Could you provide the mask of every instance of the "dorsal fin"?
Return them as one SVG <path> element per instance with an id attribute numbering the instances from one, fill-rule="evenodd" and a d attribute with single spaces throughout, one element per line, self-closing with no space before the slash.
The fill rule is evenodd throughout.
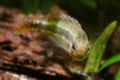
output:
<path id="1" fill-rule="evenodd" d="M 81 24 L 74 18 L 66 14 L 61 13 L 60 16 L 60 18 L 64 21 L 70 22 L 71 23 L 77 26 L 81 27 Z"/>
<path id="2" fill-rule="evenodd" d="M 68 13 L 57 6 L 56 5 L 52 7 L 48 15 L 47 14 L 47 19 L 50 20 L 59 20 L 60 18 L 60 14 L 66 14 Z"/>

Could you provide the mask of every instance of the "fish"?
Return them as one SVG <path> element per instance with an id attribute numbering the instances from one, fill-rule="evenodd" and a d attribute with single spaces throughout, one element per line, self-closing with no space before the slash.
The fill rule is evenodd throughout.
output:
<path id="1" fill-rule="evenodd" d="M 37 30 L 38 28 L 38 31 L 42 31 L 43 30 L 47 32 L 49 34 L 48 37 L 54 44 L 54 45 L 59 47 L 63 49 L 68 52 L 68 55 L 71 56 L 72 59 L 78 61 L 82 61 L 86 58 L 89 53 L 90 46 L 89 41 L 87 35 L 83 29 L 82 29 L 81 25 L 76 19 L 72 17 L 67 14 L 60 12 L 62 13 L 56 13 L 56 11 L 53 15 L 53 13 L 48 15 L 48 18 L 44 20 L 45 19 L 41 20 L 38 20 L 40 19 L 33 21 L 33 25 L 35 25 L 33 30 Z"/>
<path id="2" fill-rule="evenodd" d="M 69 16 L 64 14 L 60 14 L 60 20 L 56 23 L 56 27 L 57 27 L 55 31 L 56 31 L 57 34 L 54 34 L 54 36 L 50 38 L 55 41 L 55 40 L 59 42 L 56 42 L 58 45 L 59 46 L 67 51 L 68 51 L 69 54 L 73 59 L 74 60 L 80 61 L 85 59 L 88 54 L 89 50 L 89 42 L 87 36 L 87 35 L 82 28 L 79 22 L 73 18 Z"/>

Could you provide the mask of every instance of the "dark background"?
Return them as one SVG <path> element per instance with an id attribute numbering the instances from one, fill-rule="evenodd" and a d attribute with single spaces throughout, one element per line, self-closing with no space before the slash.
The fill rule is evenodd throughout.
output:
<path id="1" fill-rule="evenodd" d="M 114 20 L 119 20 L 120 18 L 120 0 L 0 0 L 0 5 L 8 8 L 17 8 L 22 10 L 26 13 L 28 14 L 29 13 L 35 13 L 39 11 L 41 11 L 46 14 L 47 13 L 48 13 L 50 9 L 53 5 L 57 5 L 61 8 L 67 11 L 68 13 L 69 14 L 79 20 L 79 21 L 88 34 L 91 34 L 91 32 L 96 33 L 98 33 L 102 31 L 105 26 L 109 23 Z"/>

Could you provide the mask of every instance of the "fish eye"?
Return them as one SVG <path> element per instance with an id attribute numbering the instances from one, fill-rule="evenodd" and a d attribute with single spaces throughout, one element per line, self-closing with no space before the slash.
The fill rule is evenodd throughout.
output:
<path id="1" fill-rule="evenodd" d="M 73 45 L 72 44 L 72 49 L 76 50 L 75 49 L 75 46 Z"/>

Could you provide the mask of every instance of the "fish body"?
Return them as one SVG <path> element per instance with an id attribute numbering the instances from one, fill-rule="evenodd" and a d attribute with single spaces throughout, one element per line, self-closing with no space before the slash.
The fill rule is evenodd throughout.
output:
<path id="1" fill-rule="evenodd" d="M 52 20 L 44 21 L 44 19 L 42 23 L 42 20 L 40 24 L 43 26 L 47 29 L 53 31 L 51 32 L 55 32 L 53 34 L 48 37 L 57 45 L 57 46 L 62 48 L 67 51 L 70 56 L 75 60 L 81 61 L 81 60 L 85 59 L 88 54 L 89 50 L 89 42 L 86 34 L 82 28 L 79 22 L 73 18 L 65 14 L 61 13 L 60 15 L 59 13 L 59 19 L 54 22 Z"/>
<path id="2" fill-rule="evenodd" d="M 56 16 L 55 18 L 54 15 L 49 15 L 52 16 L 53 16 L 53 18 L 51 16 L 49 19 L 45 20 L 39 20 L 33 21 L 33 24 L 38 25 L 36 26 L 31 27 L 32 30 L 40 31 L 44 30 L 45 31 L 50 35 L 48 36 L 56 46 L 60 47 L 67 51 L 68 53 L 73 59 L 74 60 L 80 61 L 85 59 L 88 54 L 89 50 L 89 42 L 86 34 L 82 28 L 79 22 L 73 18 L 69 16 L 68 15 L 63 13 L 61 13 L 57 14 L 57 18 Z M 29 31 L 29 28 L 28 29 Z"/>

